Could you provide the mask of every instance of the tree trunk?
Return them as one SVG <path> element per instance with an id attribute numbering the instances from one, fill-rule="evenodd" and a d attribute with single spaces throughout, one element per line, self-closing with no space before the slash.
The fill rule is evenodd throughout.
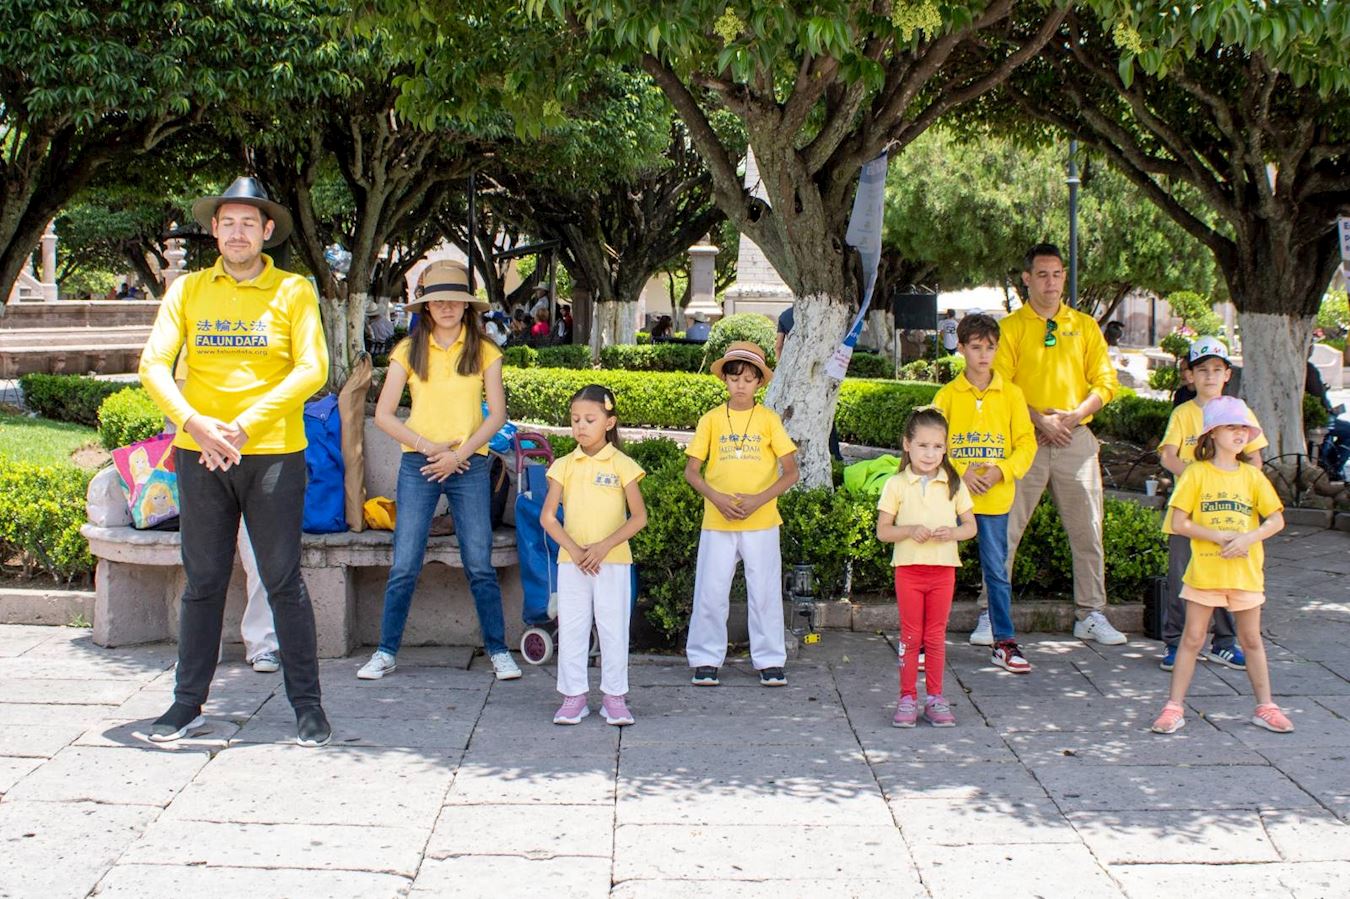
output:
<path id="1" fill-rule="evenodd" d="M 832 471 L 829 452 L 829 436 L 832 429 L 839 384 L 825 374 L 825 366 L 839 344 L 850 322 L 849 308 L 827 295 L 818 293 L 801 296 L 795 300 L 794 328 L 785 340 L 783 354 L 765 398 L 766 405 L 778 412 L 797 445 L 802 486 L 832 488 Z"/>
<path id="2" fill-rule="evenodd" d="M 1271 446 L 1265 452 L 1266 457 L 1307 451 L 1302 421 L 1302 403 L 1313 318 L 1287 314 L 1244 312 L 1240 310 L 1238 316 L 1241 331 L 1243 364 L 1241 392 L 1255 413 Z"/>
<path id="3" fill-rule="evenodd" d="M 886 305 L 879 305 L 875 297 L 865 320 L 865 326 L 862 339 L 871 341 L 881 355 L 885 356 L 893 365 L 898 351 L 898 346 L 895 338 L 894 319 Z"/>
<path id="4" fill-rule="evenodd" d="M 601 349 L 612 344 L 634 344 L 636 339 L 635 317 L 636 313 L 636 301 L 605 300 L 595 303 L 589 339 L 592 357 L 598 359 Z"/>

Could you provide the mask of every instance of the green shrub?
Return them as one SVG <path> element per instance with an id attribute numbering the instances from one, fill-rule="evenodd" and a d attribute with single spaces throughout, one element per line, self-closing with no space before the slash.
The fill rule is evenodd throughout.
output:
<path id="1" fill-rule="evenodd" d="M 702 346 L 686 344 L 662 343 L 658 344 L 638 345 L 615 344 L 603 348 L 600 357 L 601 368 L 610 370 L 698 372 L 703 364 L 704 350 Z"/>
<path id="2" fill-rule="evenodd" d="M 648 525 L 631 539 L 631 544 L 639 579 L 639 590 L 645 617 L 668 638 L 672 638 L 687 626 L 692 603 L 694 578 L 704 501 L 687 483 L 676 466 L 668 466 L 651 472 L 639 484 L 648 515 Z"/>
<path id="3" fill-rule="evenodd" d="M 686 458 L 683 447 L 670 438 L 656 437 L 638 441 L 626 441 L 623 445 L 623 451 L 637 462 L 648 474 L 675 465 L 682 473 Z"/>
<path id="4" fill-rule="evenodd" d="M 1150 388 L 1161 391 L 1172 392 L 1179 388 L 1181 381 L 1180 369 L 1175 366 L 1165 366 L 1149 371 L 1148 380 Z"/>
<path id="5" fill-rule="evenodd" d="M 638 345 L 650 345 L 652 342 L 650 332 L 640 330 L 635 333 L 635 343 Z"/>
<path id="6" fill-rule="evenodd" d="M 111 395 L 137 386 L 136 382 L 102 380 L 78 375 L 54 375 L 33 373 L 19 378 L 25 406 L 43 417 L 54 420 L 78 423 L 93 427 L 98 425 L 98 410 L 104 399 Z"/>
<path id="7" fill-rule="evenodd" d="M 92 473 L 69 465 L 33 465 L 0 458 L 0 560 L 19 560 L 26 577 L 42 571 L 58 581 L 67 582 L 91 575 L 94 564 L 86 539 L 78 532 L 86 519 L 86 492 Z"/>
<path id="8" fill-rule="evenodd" d="M 1182 326 L 1188 329 L 1195 335 L 1218 335 L 1222 329 L 1222 320 L 1213 310 L 1213 303 L 1209 298 L 1194 291 L 1180 290 L 1167 295 L 1166 301 L 1174 314 L 1182 320 Z"/>
<path id="9" fill-rule="evenodd" d="M 738 313 L 722 318 L 712 325 L 709 337 L 704 346 L 704 365 L 708 366 L 723 355 L 730 344 L 736 341 L 749 341 L 758 345 L 763 351 L 771 367 L 775 365 L 774 352 L 776 333 L 776 324 L 767 317 L 758 313 Z"/>
<path id="10" fill-rule="evenodd" d="M 538 366 L 543 368 L 582 369 L 592 369 L 592 362 L 589 346 L 565 344 L 554 346 L 544 346 L 536 349 Z"/>
<path id="11" fill-rule="evenodd" d="M 538 363 L 538 354 L 533 347 L 522 345 L 505 347 L 502 351 L 503 357 L 503 367 L 507 366 L 525 368 L 536 367 Z"/>
<path id="12" fill-rule="evenodd" d="M 1161 349 L 1178 359 L 1188 355 L 1190 345 L 1197 335 L 1188 329 L 1182 328 L 1173 331 L 1163 337 L 1160 343 Z"/>
<path id="13" fill-rule="evenodd" d="M 144 389 L 138 388 L 114 394 L 105 399 L 98 411 L 99 432 L 100 442 L 104 448 L 110 450 L 154 436 L 164 430 L 166 417 Z"/>
<path id="14" fill-rule="evenodd" d="M 1140 601 L 1149 579 L 1167 574 L 1167 542 L 1161 531 L 1161 520 L 1157 511 L 1132 502 L 1107 498 L 1105 502 L 1103 543 L 1107 594 L 1111 602 Z M 1019 592 L 1031 588 L 1036 594 L 1067 595 L 1073 591 L 1072 553 L 1059 514 L 1047 496 L 1039 504 L 1022 539 L 1013 572 L 1014 591 Z"/>
<path id="15" fill-rule="evenodd" d="M 531 421 L 560 426 L 569 424 L 569 401 L 578 389 L 592 383 L 608 387 L 616 393 L 618 418 L 623 425 L 681 429 L 692 429 L 701 415 L 726 399 L 725 387 L 713 376 L 677 373 L 635 372 L 595 370 L 573 371 L 558 369 L 512 369 L 503 370 L 510 418 L 517 421 Z"/>
<path id="16" fill-rule="evenodd" d="M 941 383 L 948 383 L 958 375 L 964 372 L 965 358 L 959 354 L 951 354 L 939 358 L 933 362 L 933 367 L 937 380 Z"/>
<path id="17" fill-rule="evenodd" d="M 840 439 L 847 442 L 881 447 L 898 448 L 904 422 L 913 408 L 931 403 L 938 388 L 934 384 L 888 381 L 847 379 L 841 386 L 835 420 Z"/>
<path id="18" fill-rule="evenodd" d="M 894 368 L 891 361 L 885 356 L 868 352 L 854 352 L 848 370 L 849 377 L 868 378 L 894 378 Z"/>
<path id="19" fill-rule="evenodd" d="M 1328 424 L 1330 417 L 1325 407 L 1317 397 L 1304 393 L 1302 397 L 1302 409 L 1304 426 L 1305 430 L 1324 427 Z"/>
<path id="20" fill-rule="evenodd" d="M 900 370 L 900 378 L 911 381 L 931 381 L 934 377 L 933 364 L 927 359 L 919 359 L 903 365 Z"/>
<path id="21" fill-rule="evenodd" d="M 1117 396 L 1111 403 L 1095 414 L 1088 426 L 1100 437 L 1107 437 L 1149 447 L 1155 446 L 1162 437 L 1173 408 L 1169 400 L 1151 399 L 1135 395 Z"/>
<path id="22" fill-rule="evenodd" d="M 569 454 L 575 450 L 577 446 L 577 441 L 569 435 L 548 435 L 547 439 L 553 452 L 555 459 Z"/>

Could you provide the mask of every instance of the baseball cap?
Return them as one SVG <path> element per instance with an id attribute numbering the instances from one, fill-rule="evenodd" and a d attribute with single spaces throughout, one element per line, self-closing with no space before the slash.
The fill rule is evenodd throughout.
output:
<path id="1" fill-rule="evenodd" d="M 1222 341 L 1216 337 L 1210 336 L 1201 336 L 1191 343 L 1188 358 L 1189 364 L 1193 366 L 1209 358 L 1219 358 L 1231 367 L 1228 349 Z"/>

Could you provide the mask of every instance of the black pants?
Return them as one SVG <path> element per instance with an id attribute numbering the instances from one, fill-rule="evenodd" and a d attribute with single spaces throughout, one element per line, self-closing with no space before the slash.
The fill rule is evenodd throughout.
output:
<path id="1" fill-rule="evenodd" d="M 1179 595 L 1182 588 L 1182 577 L 1191 557 L 1190 539 L 1177 535 L 1169 535 L 1168 602 L 1164 613 L 1163 630 L 1163 642 L 1170 647 L 1177 647 L 1184 629 L 1186 602 Z M 1211 617 L 1212 645 L 1213 650 L 1231 649 L 1236 645 L 1235 622 L 1232 615 L 1227 609 L 1215 608 Z"/>
<path id="2" fill-rule="evenodd" d="M 180 494 L 182 553 L 187 585 L 181 601 L 176 701 L 195 706 L 205 703 L 218 660 L 225 602 L 236 553 L 235 545 L 241 513 L 247 527 L 274 619 L 287 697 L 295 710 L 321 705 L 314 615 L 300 567 L 300 540 L 307 472 L 303 452 L 267 455 L 248 455 L 227 471 L 209 471 L 199 461 L 199 453 L 176 448 L 175 461 Z"/>

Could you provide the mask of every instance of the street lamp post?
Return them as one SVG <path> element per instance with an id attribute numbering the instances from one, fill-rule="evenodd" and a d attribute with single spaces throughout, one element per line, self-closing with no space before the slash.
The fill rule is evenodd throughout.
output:
<path id="1" fill-rule="evenodd" d="M 1069 196 L 1069 269 L 1068 273 L 1069 303 L 1074 308 L 1078 307 L 1078 191 L 1081 183 L 1076 162 L 1078 143 L 1076 139 L 1071 139 L 1069 145 L 1069 156 L 1066 182 L 1068 186 Z"/>

